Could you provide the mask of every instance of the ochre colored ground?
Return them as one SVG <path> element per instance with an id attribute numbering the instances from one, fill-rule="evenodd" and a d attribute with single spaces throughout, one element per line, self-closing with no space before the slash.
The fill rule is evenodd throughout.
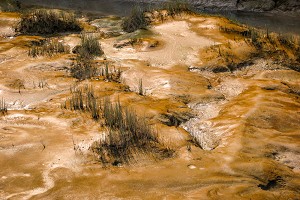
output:
<path id="1" fill-rule="evenodd" d="M 73 54 L 33 58 L 27 55 L 31 41 L 40 39 L 36 36 L 14 36 L 13 26 L 18 22 L 18 15 L 10 13 L 0 13 L 0 97 L 5 99 L 8 104 L 8 114 L 0 117 L 0 199 L 263 199 L 300 199 L 300 73 L 292 70 L 271 59 L 257 57 L 248 64 L 236 70 L 216 73 L 212 70 L 225 63 L 222 55 L 226 51 L 232 55 L 233 63 L 249 59 L 255 48 L 244 41 L 220 32 L 220 26 L 232 26 L 229 21 L 218 17 L 200 16 L 183 16 L 154 25 L 149 29 L 154 33 L 141 40 L 138 45 L 113 48 L 114 44 L 129 36 L 109 37 L 99 40 L 104 50 L 106 59 L 116 67 L 122 69 L 121 83 L 107 82 L 100 78 L 88 81 L 78 82 L 68 74 Z M 96 94 L 100 99 L 110 95 L 111 100 L 119 99 L 122 105 L 133 108 L 139 115 L 147 117 L 148 121 L 157 131 L 160 143 L 176 151 L 174 157 L 156 161 L 143 158 L 131 165 L 113 166 L 104 169 L 89 147 L 102 136 L 107 130 L 84 113 L 61 109 L 61 105 L 70 95 L 70 88 L 76 84 L 93 86 Z M 80 42 L 80 34 L 69 34 L 59 37 L 72 48 Z M 177 127 L 170 124 L 165 116 L 190 119 Z M 99 31 L 108 31 L 107 27 L 90 28 L 97 23 L 101 25 L 101 20 L 86 25 L 89 29 Z M 139 79 L 142 79 L 145 96 L 137 95 Z M 192 135 L 202 148 L 191 143 Z M 158 41 L 158 45 L 150 47 L 149 42 Z M 97 59 L 97 63 L 105 62 L 102 57 Z M 42 82 L 47 84 L 42 88 L 37 87 Z M 109 19 L 103 19 L 106 24 Z"/>

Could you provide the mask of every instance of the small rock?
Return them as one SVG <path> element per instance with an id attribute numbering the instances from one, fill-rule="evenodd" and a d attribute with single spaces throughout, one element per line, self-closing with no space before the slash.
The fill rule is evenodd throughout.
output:
<path id="1" fill-rule="evenodd" d="M 128 39 L 129 40 L 123 40 L 119 42 L 114 44 L 113 47 L 116 48 L 123 48 L 123 47 L 132 45 L 132 40 Z"/>
<path id="2" fill-rule="evenodd" d="M 194 165 L 191 164 L 187 166 L 189 167 L 187 168 L 191 169 L 195 169 L 198 168 Z"/>

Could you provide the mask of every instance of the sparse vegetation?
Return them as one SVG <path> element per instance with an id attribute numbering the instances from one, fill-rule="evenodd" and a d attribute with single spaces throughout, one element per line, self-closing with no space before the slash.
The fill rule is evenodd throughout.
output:
<path id="1" fill-rule="evenodd" d="M 70 89 L 72 96 L 72 97 L 66 100 L 62 106 L 62 108 L 66 109 L 84 111 L 82 112 L 87 112 L 91 113 L 91 117 L 96 120 L 99 120 L 100 106 L 94 93 L 93 87 L 89 86 L 85 86 L 81 88 L 75 87 L 74 87 Z"/>
<path id="2" fill-rule="evenodd" d="M 125 18 L 124 19 L 121 25 L 123 30 L 126 32 L 130 33 L 135 31 L 139 29 L 147 29 L 151 22 L 151 17 L 145 15 L 145 13 L 149 13 L 159 11 L 165 10 L 167 12 L 163 14 L 159 12 L 158 13 L 159 16 L 155 16 L 155 14 L 154 13 L 152 17 L 158 18 L 162 21 L 164 21 L 164 18 L 168 16 L 174 17 L 177 15 L 184 13 L 193 13 L 193 12 L 190 5 L 187 1 L 181 0 L 172 0 L 174 1 L 170 1 L 163 3 L 157 7 L 151 9 L 147 9 L 135 6 L 132 10 L 129 16 Z"/>
<path id="3" fill-rule="evenodd" d="M 237 24 L 231 24 L 227 27 L 220 27 L 220 31 L 224 33 L 229 34 L 229 37 L 237 36 L 238 40 L 245 40 L 249 44 L 257 49 L 249 55 L 253 57 L 258 55 L 265 58 L 270 58 L 275 61 L 279 61 L 284 65 L 294 70 L 299 71 L 300 69 L 299 65 L 300 61 L 300 40 L 298 36 L 294 35 L 286 35 L 274 33 L 271 33 L 267 30 L 262 30 L 254 28 L 250 28 L 246 26 Z M 250 63 L 252 58 L 250 56 L 248 60 L 243 59 L 239 59 L 239 63 L 227 62 L 229 69 L 236 69 L 245 64 Z M 233 59 L 225 56 L 224 60 L 231 60 Z M 226 54 L 220 56 L 223 58 Z"/>
<path id="4" fill-rule="evenodd" d="M 91 60 L 87 59 L 77 59 L 73 64 L 73 65 L 70 70 L 71 76 L 80 80 L 82 80 L 89 79 L 98 75 L 98 71 L 96 67 L 93 64 Z"/>
<path id="5" fill-rule="evenodd" d="M 1 100 L 0 98 L 0 113 L 3 115 L 7 114 L 7 105 L 3 97 Z"/>
<path id="6" fill-rule="evenodd" d="M 270 45 L 277 48 L 281 48 L 283 47 L 291 50 L 295 53 L 299 48 L 300 44 L 299 43 L 299 39 L 297 36 L 293 35 L 284 35 L 280 34 L 270 33 L 269 30 L 261 30 L 254 28 L 250 28 L 245 26 L 241 26 L 237 24 L 233 24 L 235 25 L 229 27 L 223 26 L 220 27 L 220 31 L 224 33 L 238 35 L 248 39 L 251 44 L 259 50 L 263 50 L 264 51 L 268 45 Z"/>
<path id="7" fill-rule="evenodd" d="M 300 42 L 299 38 L 293 35 L 279 35 L 278 38 L 279 43 L 287 48 L 294 50 L 298 50 L 300 47 Z"/>
<path id="8" fill-rule="evenodd" d="M 124 109 L 118 100 L 114 105 L 107 97 L 104 102 L 103 115 L 105 123 L 108 128 L 108 133 L 104 139 L 98 142 L 95 146 L 94 150 L 99 156 L 100 161 L 105 165 L 109 163 L 113 165 L 124 164 L 128 164 L 135 161 L 139 155 L 144 154 L 144 155 L 149 154 L 155 158 L 168 157 L 172 156 L 174 152 L 169 149 L 161 149 L 151 126 L 147 122 L 146 118 L 142 117 L 138 117 L 136 113 L 132 110 L 128 109 Z"/>
<path id="9" fill-rule="evenodd" d="M 97 142 L 93 145 L 93 151 L 99 155 L 99 159 L 103 165 L 112 164 L 112 165 L 123 164 L 129 164 L 136 161 L 137 157 L 143 154 L 158 159 L 165 158 L 173 156 L 174 152 L 172 149 L 164 148 L 158 142 L 157 137 L 152 128 L 148 123 L 146 117 L 139 117 L 133 110 L 122 107 L 119 100 L 115 103 L 112 103 L 109 98 L 105 98 L 102 105 L 95 95 L 93 88 L 89 86 L 84 86 L 82 87 L 75 87 L 71 88 L 72 96 L 65 101 L 61 106 L 62 109 L 78 110 L 78 111 L 90 113 L 92 118 L 100 121 L 100 123 L 106 126 L 108 131 L 104 139 Z"/>
<path id="10" fill-rule="evenodd" d="M 41 9 L 39 9 L 23 15 L 19 24 L 17 28 L 16 27 L 16 31 L 21 33 L 24 34 L 50 34 L 66 32 L 78 32 L 82 30 L 82 29 L 79 24 L 79 23 L 73 14 L 61 11 L 56 11 Z"/>
<path id="11" fill-rule="evenodd" d="M 54 39 L 47 39 L 36 42 L 33 42 L 32 45 L 29 50 L 28 55 L 32 57 L 43 56 L 48 56 L 50 57 L 57 54 L 68 53 L 70 52 L 70 49 L 68 45 L 64 45 L 62 41 L 60 41 L 56 38 Z"/>

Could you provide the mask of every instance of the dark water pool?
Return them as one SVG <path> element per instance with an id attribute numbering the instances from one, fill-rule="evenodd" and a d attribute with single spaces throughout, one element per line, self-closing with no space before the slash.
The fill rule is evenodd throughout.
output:
<path id="1" fill-rule="evenodd" d="M 228 12 L 218 13 L 225 16 L 233 20 L 235 20 L 248 25 L 256 27 L 270 30 L 275 32 L 287 34 L 291 33 L 292 34 L 296 34 L 300 35 L 300 15 L 298 16 L 293 16 L 284 14 L 274 13 L 262 13 L 234 11 L 232 12 Z"/>
<path id="2" fill-rule="evenodd" d="M 51 8 L 61 8 L 77 10 L 85 12 L 89 12 L 102 15 L 115 15 L 124 16 L 128 14 L 134 5 L 138 4 L 131 1 L 113 0 L 22 0 L 21 2 L 25 4 L 36 5 L 43 6 Z M 283 14 L 265 13 L 243 12 L 238 12 L 236 11 L 232 12 L 226 11 L 228 12 L 214 12 L 214 14 L 220 14 L 228 17 L 231 19 L 236 20 L 242 23 L 256 27 L 268 29 L 269 31 L 273 31 L 281 33 L 291 33 L 300 35 L 300 15 L 296 16 L 291 16 Z M 148 7 L 151 5 L 148 3 L 139 4 L 141 6 Z"/>

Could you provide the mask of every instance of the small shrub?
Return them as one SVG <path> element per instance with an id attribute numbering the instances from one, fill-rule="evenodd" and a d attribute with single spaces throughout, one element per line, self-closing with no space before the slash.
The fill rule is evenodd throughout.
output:
<path id="1" fill-rule="evenodd" d="M 91 35 L 83 34 L 82 33 L 81 40 L 81 44 L 77 47 L 76 48 L 75 53 L 77 53 L 81 60 L 82 59 L 93 59 L 94 57 L 103 55 L 104 53 L 99 42 L 98 42 L 97 38 Z"/>
<path id="2" fill-rule="evenodd" d="M 64 12 L 52 11 L 41 9 L 28 13 L 23 15 L 19 24 L 17 28 L 16 27 L 16 31 L 25 34 L 51 34 L 65 32 L 78 32 L 82 30 L 82 29 L 79 24 L 74 15 L 69 13 Z"/>
<path id="3" fill-rule="evenodd" d="M 70 52 L 70 50 L 69 46 L 65 45 L 57 39 L 48 39 L 37 42 L 33 42 L 31 47 L 29 50 L 28 55 L 32 57 L 43 56 L 48 56 L 50 57 L 57 54 L 68 53 Z"/>
<path id="4" fill-rule="evenodd" d="M 2 99 L 4 98 L 0 99 L 0 113 L 3 115 L 7 114 L 7 105 L 4 99 Z"/>
<path id="5" fill-rule="evenodd" d="M 139 29 L 146 29 L 147 27 L 150 23 L 146 18 L 144 14 L 145 12 L 146 11 L 139 7 L 134 7 L 131 12 L 129 16 L 124 19 L 121 25 L 123 30 L 128 33 L 133 32 Z"/>

